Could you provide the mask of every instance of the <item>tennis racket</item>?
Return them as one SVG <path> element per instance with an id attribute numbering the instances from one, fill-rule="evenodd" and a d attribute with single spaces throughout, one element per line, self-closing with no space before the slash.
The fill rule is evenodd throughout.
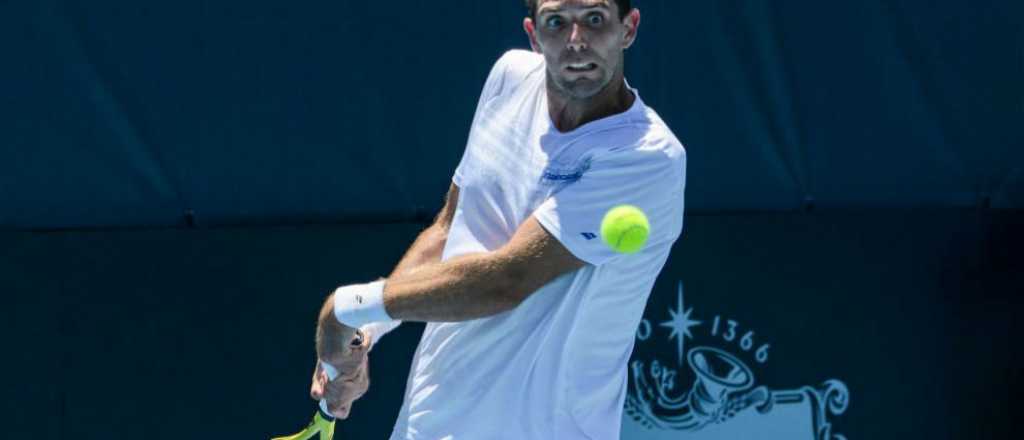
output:
<path id="1" fill-rule="evenodd" d="M 321 401 L 319 409 L 308 426 L 298 433 L 288 436 L 271 438 L 271 440 L 307 440 L 319 435 L 319 440 L 332 440 L 334 435 L 335 425 L 336 419 L 327 412 L 325 402 Z"/>

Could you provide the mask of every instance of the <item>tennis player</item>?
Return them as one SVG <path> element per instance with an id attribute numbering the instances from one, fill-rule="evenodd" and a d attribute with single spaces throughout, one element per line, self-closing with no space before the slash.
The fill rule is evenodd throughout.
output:
<path id="1" fill-rule="evenodd" d="M 324 303 L 319 319 L 317 351 L 320 361 L 314 373 L 311 396 L 326 399 L 332 413 L 342 419 L 368 386 L 367 355 L 373 343 L 403 320 L 428 322 L 413 358 L 403 402 L 391 440 L 618 439 L 627 384 L 627 365 L 649 293 L 683 227 L 685 150 L 669 128 L 624 80 L 624 52 L 636 39 L 641 14 L 626 0 L 528 0 L 529 15 L 522 23 L 534 51 L 513 50 L 503 55 L 492 68 L 481 94 L 466 147 L 443 208 L 432 225 L 417 238 L 391 275 L 375 282 L 339 287 Z M 614 253 L 598 236 L 603 213 L 620 204 L 635 204 L 648 214 L 652 235 L 642 251 L 630 255 Z"/>

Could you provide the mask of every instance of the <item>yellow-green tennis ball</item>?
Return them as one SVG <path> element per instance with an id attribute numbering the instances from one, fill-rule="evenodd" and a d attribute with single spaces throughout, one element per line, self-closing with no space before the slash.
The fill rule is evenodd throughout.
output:
<path id="1" fill-rule="evenodd" d="M 601 235 L 604 242 L 616 252 L 631 254 L 637 252 L 642 249 L 648 238 L 650 230 L 649 221 L 642 210 L 632 205 L 620 205 L 613 208 L 606 213 L 601 224 Z"/>

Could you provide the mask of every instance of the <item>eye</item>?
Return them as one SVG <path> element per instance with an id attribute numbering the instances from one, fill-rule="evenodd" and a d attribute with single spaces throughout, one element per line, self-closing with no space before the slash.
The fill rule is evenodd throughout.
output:
<path id="1" fill-rule="evenodd" d="M 563 26 L 564 20 L 559 16 L 549 16 L 545 21 L 545 25 L 549 28 L 557 28 Z"/>
<path id="2" fill-rule="evenodd" d="M 593 26 L 598 26 L 604 23 L 604 19 L 603 15 L 596 13 L 587 17 L 588 23 Z"/>

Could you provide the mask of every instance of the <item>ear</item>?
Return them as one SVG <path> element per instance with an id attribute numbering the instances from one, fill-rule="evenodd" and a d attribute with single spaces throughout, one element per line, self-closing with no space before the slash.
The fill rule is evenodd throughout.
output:
<path id="1" fill-rule="evenodd" d="M 523 26 L 524 30 L 528 36 L 532 50 L 535 52 L 540 53 L 542 52 L 539 44 L 537 40 L 535 30 L 535 26 L 532 18 L 526 17 L 523 21 Z"/>
<path id="2" fill-rule="evenodd" d="M 628 49 L 635 42 L 637 35 L 641 17 L 639 9 L 634 8 L 630 12 L 623 20 L 623 23 L 626 28 L 626 31 L 623 37 L 623 49 Z"/>

